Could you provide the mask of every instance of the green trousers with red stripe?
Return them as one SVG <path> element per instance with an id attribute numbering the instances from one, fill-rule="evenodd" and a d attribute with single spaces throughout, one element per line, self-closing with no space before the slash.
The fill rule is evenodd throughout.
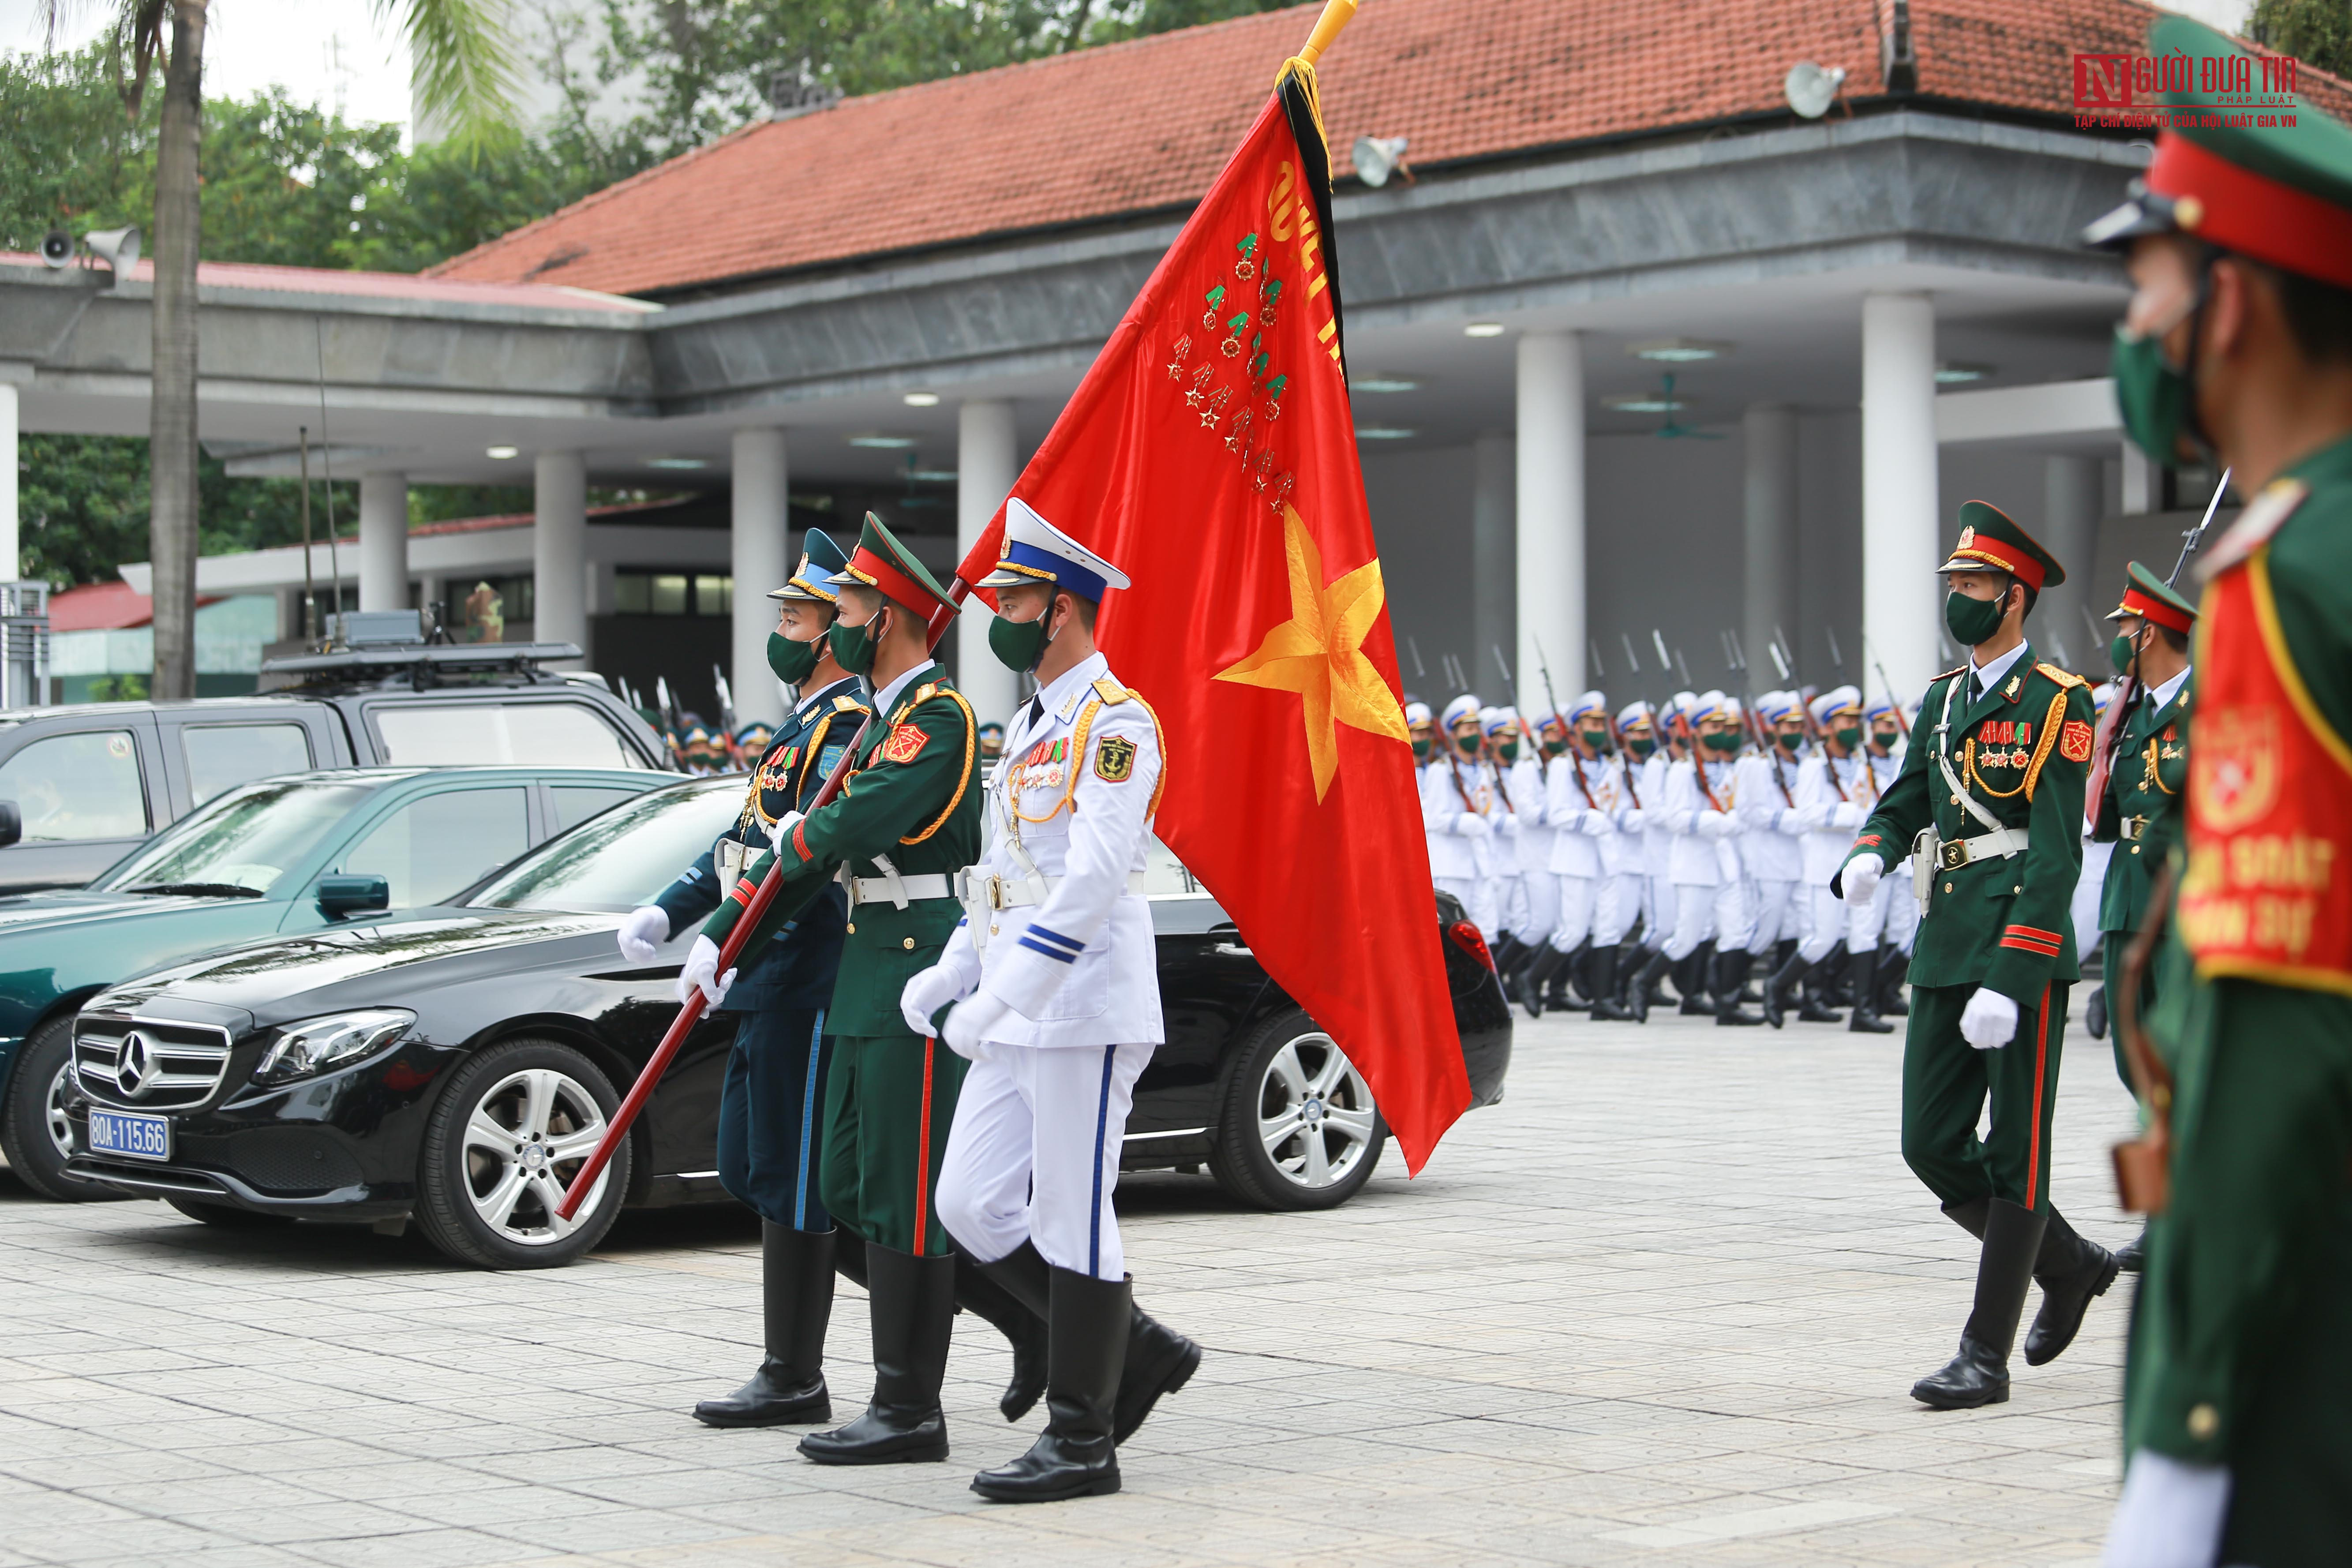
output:
<path id="1" fill-rule="evenodd" d="M 1947 1207 L 1990 1196 L 2039 1210 L 2048 1200 L 2051 1131 L 2057 1089 L 2068 984 L 2053 982 L 2034 1007 L 2021 1007 L 2016 1036 L 2000 1049 L 1977 1050 L 1960 1035 L 1960 1017 L 1977 985 L 1912 987 L 1903 1070 L 1902 1152 L 1908 1166 Z M 1989 1100 L 1990 1110 L 1986 1137 L 1977 1131 Z"/>
<path id="2" fill-rule="evenodd" d="M 826 1078 L 822 1187 L 824 1201 L 837 1225 L 867 1241 L 918 1256 L 943 1256 L 953 1248 L 933 1206 L 939 1172 L 968 1063 L 940 1042 L 910 1035 L 835 1037 Z"/>

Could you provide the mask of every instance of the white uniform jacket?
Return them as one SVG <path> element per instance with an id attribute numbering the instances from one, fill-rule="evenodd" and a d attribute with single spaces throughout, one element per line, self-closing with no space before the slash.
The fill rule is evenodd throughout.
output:
<path id="1" fill-rule="evenodd" d="M 1631 758 L 1622 752 L 1605 761 L 1611 796 L 1617 803 L 1612 809 L 1618 832 L 1600 841 L 1603 875 L 1642 875 L 1647 872 L 1646 850 L 1648 806 L 1655 803 L 1651 793 L 1653 774 L 1647 763 L 1634 764 Z"/>
<path id="2" fill-rule="evenodd" d="M 1556 776 L 1567 763 L 1565 757 L 1547 763 L 1523 754 L 1507 772 L 1503 782 L 1517 815 L 1518 826 L 1516 841 L 1517 866 L 1522 872 L 1549 872 L 1556 830 L 1549 818 L 1547 801 L 1549 776 Z"/>
<path id="3" fill-rule="evenodd" d="M 1492 819 L 1498 808 L 1486 769 L 1476 761 L 1441 756 L 1428 763 L 1422 773 L 1422 800 L 1433 879 L 1483 879 L 1495 874 L 1497 835 Z M 1476 837 L 1465 820 L 1473 816 L 1487 824 L 1487 835 Z"/>
<path id="4" fill-rule="evenodd" d="M 1639 819 L 1625 816 L 1630 805 L 1616 762 L 1606 758 L 1584 759 L 1570 754 L 1559 760 L 1549 780 L 1548 813 L 1558 832 L 1550 868 L 1556 874 L 1587 879 L 1612 873 L 1624 851 L 1618 847 L 1628 825 L 1638 831 Z"/>
<path id="5" fill-rule="evenodd" d="M 1797 772 L 1797 818 L 1801 830 L 1802 879 L 1809 887 L 1825 887 L 1853 850 L 1854 837 L 1875 805 L 1875 793 L 1863 760 L 1856 755 L 1835 760 L 1824 754 L 1806 757 Z"/>
<path id="6" fill-rule="evenodd" d="M 1743 828 L 1739 849 L 1748 875 L 1760 882 L 1797 882 L 1802 867 L 1795 807 L 1795 787 L 1801 762 L 1768 753 L 1743 757 L 1735 775 L 1735 794 Z"/>
<path id="7" fill-rule="evenodd" d="M 1736 759 L 1720 758 L 1707 763 L 1705 785 L 1700 783 L 1697 764 L 1692 761 L 1674 762 L 1667 770 L 1662 807 L 1656 818 L 1671 837 L 1667 872 L 1674 884 L 1690 886 L 1713 886 L 1739 879 L 1740 868 L 1733 840 L 1740 827 L 1733 799 Z"/>
<path id="8" fill-rule="evenodd" d="M 985 790 L 987 844 L 981 862 L 959 876 L 967 915 L 950 935 L 940 962 L 957 974 L 965 994 L 981 986 L 1013 1009 L 983 1037 L 990 1044 L 1069 1047 L 1163 1042 L 1152 914 L 1139 888 L 1165 761 L 1157 720 L 1144 701 L 1111 679 L 1106 659 L 1097 653 L 1061 675 L 1015 716 Z"/>

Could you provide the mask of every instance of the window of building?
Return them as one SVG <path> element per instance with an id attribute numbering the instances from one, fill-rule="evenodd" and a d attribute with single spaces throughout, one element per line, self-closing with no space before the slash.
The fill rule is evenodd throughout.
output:
<path id="1" fill-rule="evenodd" d="M 722 616 L 731 613 L 732 576 L 720 574 L 685 574 L 646 568 L 619 567 L 614 572 L 614 612 L 625 615 Z"/>

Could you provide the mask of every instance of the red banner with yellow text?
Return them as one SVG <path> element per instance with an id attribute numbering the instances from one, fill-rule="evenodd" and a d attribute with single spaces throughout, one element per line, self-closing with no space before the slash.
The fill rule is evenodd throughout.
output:
<path id="1" fill-rule="evenodd" d="M 1417 1170 L 1471 1098 L 1448 989 L 1391 632 L 1354 442 L 1328 205 L 1328 153 L 1315 114 L 1311 74 L 1294 70 L 1277 90 L 1114 332 L 1012 493 L 1128 573 L 1134 587 L 1108 596 L 1097 634 L 1117 676 L 1152 703 L 1165 726 L 1169 762 L 1157 832 L 1217 898 L 1265 968 L 1362 1070 L 1411 1169 Z M 961 567 L 969 583 L 992 567 L 1002 538 L 1002 512 Z"/>

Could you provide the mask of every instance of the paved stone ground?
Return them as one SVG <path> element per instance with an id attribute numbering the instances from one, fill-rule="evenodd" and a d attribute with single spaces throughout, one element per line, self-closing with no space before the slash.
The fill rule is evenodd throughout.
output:
<path id="1" fill-rule="evenodd" d="M 1008 1358 L 986 1326 L 961 1319 L 947 1400 L 955 1458 L 946 1466 L 821 1470 L 796 1458 L 791 1431 L 708 1432 L 684 1412 L 751 1368 L 756 1234 L 734 1214 L 635 1217 L 590 1261 L 564 1272 L 498 1276 L 451 1268 L 416 1241 L 317 1227 L 268 1237 L 214 1231 L 151 1203 L 49 1206 L 0 1175 L 0 1565 L 569 1564 L 2089 1564 L 2113 1501 L 2124 1288 L 2099 1303 L 2074 1351 L 1992 1412 L 1934 1415 L 1906 1398 L 1908 1383 L 1948 1355 L 1968 1305 L 1970 1253 L 1896 1156 L 1896 1044 L 1819 1027 L 1728 1032 L 1664 1016 L 1646 1029 L 1552 1019 L 1522 1029 L 1507 1100 L 1465 1120 L 1414 1183 L 1391 1155 L 1356 1203 L 1328 1215 L 1238 1212 L 1202 1178 L 1146 1177 L 1122 1187 L 1131 1258 L 1149 1306 L 1211 1347 L 1202 1373 L 1127 1447 L 1122 1496 L 1036 1509 L 992 1508 L 964 1490 L 968 1472 L 1022 1449 L 1043 1416 L 1009 1430 L 992 1408 Z M 2120 1243 L 2103 1150 L 2129 1122 L 2105 1047 L 2075 1033 L 2059 1103 L 2055 1193 L 2089 1235 Z M 863 1394 L 864 1311 L 849 1293 L 833 1329 L 837 1388 Z"/>

